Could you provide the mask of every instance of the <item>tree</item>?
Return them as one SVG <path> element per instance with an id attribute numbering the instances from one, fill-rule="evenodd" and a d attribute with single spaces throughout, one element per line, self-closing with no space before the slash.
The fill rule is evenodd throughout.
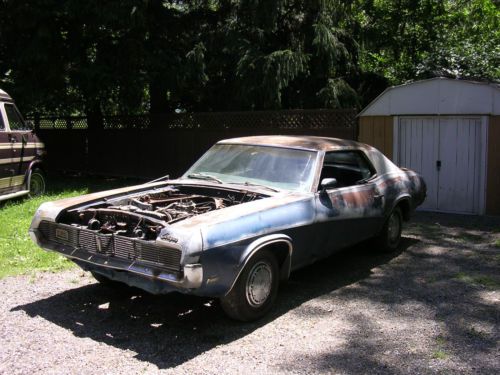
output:
<path id="1" fill-rule="evenodd" d="M 431 49 L 417 66 L 417 76 L 421 77 L 441 75 L 459 78 L 500 80 L 500 13 L 498 6 L 487 0 L 478 0 L 468 1 L 460 0 L 447 3 L 447 16 L 443 17 L 444 28 L 439 29 L 437 38 Z"/>
<path id="2" fill-rule="evenodd" d="M 490 0 L 195 0 L 112 0 L 106 1 L 0 0 L 0 86 L 12 94 L 25 113 L 34 112 L 87 115 L 95 118 L 104 114 L 187 111 L 207 111 L 292 108 L 331 108 L 363 106 L 389 85 L 439 75 L 466 78 L 499 80 L 500 33 L 498 4 Z"/>

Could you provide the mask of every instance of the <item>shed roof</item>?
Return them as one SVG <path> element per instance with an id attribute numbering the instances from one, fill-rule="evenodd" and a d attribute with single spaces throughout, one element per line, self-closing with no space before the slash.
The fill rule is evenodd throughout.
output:
<path id="1" fill-rule="evenodd" d="M 500 115 L 500 85 L 489 83 L 443 78 L 434 78 L 423 80 L 388 88 L 360 112 L 359 116 L 421 115 Z"/>

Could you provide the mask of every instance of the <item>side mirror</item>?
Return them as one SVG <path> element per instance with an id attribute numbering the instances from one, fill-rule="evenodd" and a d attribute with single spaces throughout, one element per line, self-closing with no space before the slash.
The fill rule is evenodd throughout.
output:
<path id="1" fill-rule="evenodd" d="M 334 178 L 325 178 L 320 182 L 320 186 L 321 192 L 325 192 L 326 190 L 335 188 L 337 185 L 337 180 Z"/>

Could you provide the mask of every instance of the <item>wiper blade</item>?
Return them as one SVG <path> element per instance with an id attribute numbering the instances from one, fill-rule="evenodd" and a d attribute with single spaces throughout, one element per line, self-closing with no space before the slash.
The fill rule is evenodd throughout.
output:
<path id="1" fill-rule="evenodd" d="M 188 178 L 197 179 L 214 181 L 220 184 L 223 184 L 223 181 L 213 176 L 203 173 L 195 173 L 187 176 Z"/>
<path id="2" fill-rule="evenodd" d="M 276 192 L 280 192 L 281 190 L 265 185 L 260 184 L 252 183 L 248 181 L 244 181 L 246 182 L 229 182 L 229 184 L 233 184 L 249 186 L 261 187 L 262 188 Z"/>

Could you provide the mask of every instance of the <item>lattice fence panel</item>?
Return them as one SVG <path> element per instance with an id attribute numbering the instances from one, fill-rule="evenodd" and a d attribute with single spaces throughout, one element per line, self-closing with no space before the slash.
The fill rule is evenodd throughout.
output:
<path id="1" fill-rule="evenodd" d="M 258 111 L 236 112 L 224 112 L 184 114 L 144 115 L 129 116 L 125 115 L 117 116 L 103 116 L 95 128 L 106 129 L 147 129 L 151 128 L 179 130 L 202 129 L 208 130 L 227 129 L 249 129 L 262 130 L 273 129 L 294 130 L 346 128 L 354 128 L 356 124 L 356 111 L 352 110 L 288 110 L 286 111 Z M 45 117 L 37 119 L 30 119 L 41 129 L 89 129 L 89 120 L 85 117 Z"/>

